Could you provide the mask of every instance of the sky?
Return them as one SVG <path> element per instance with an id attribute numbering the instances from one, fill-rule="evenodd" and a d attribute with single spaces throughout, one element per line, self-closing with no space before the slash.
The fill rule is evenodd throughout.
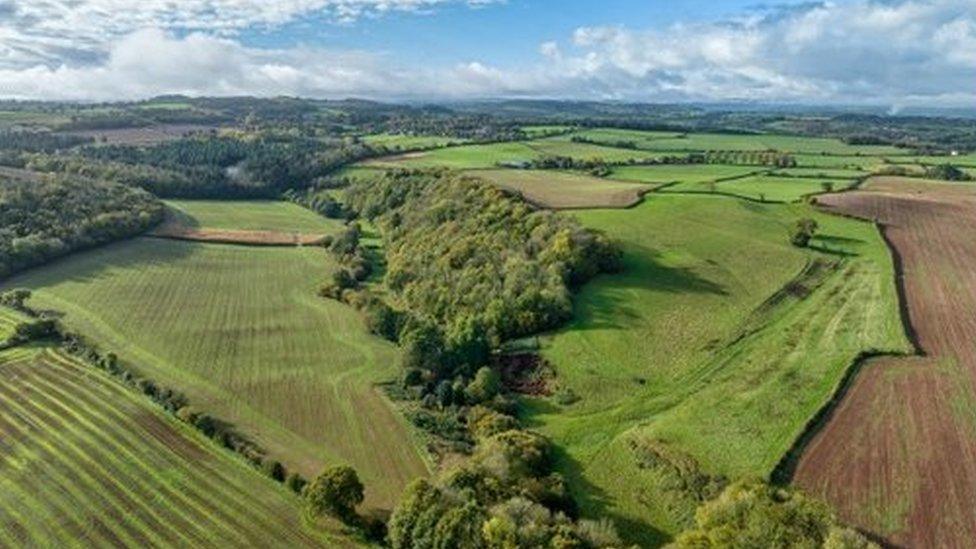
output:
<path id="1" fill-rule="evenodd" d="M 114 100 L 141 99 L 163 94 L 293 96 L 324 98 L 358 97 L 385 100 L 456 100 L 498 98 L 541 98 L 654 102 L 743 102 L 944 107 L 976 107 L 976 0 L 833 0 L 829 1 L 691 0 L 0 0 L 0 98 L 25 99 Z"/>

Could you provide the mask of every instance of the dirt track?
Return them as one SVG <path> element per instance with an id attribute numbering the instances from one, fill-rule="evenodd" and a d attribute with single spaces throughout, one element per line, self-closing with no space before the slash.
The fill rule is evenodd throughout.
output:
<path id="1" fill-rule="evenodd" d="M 976 185 L 926 183 L 911 179 L 875 178 L 863 190 L 821 197 L 818 201 L 830 210 L 880 222 L 899 259 L 910 333 L 925 357 L 877 359 L 866 365 L 824 429 L 815 437 L 798 464 L 794 482 L 834 504 L 844 519 L 881 536 L 892 544 L 913 547 L 971 547 L 976 536 Z"/>

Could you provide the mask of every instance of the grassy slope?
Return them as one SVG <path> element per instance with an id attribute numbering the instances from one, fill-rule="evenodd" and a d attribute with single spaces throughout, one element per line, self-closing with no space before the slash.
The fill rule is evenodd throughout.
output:
<path id="1" fill-rule="evenodd" d="M 527 404 L 527 420 L 554 438 L 566 451 L 560 463 L 589 512 L 610 512 L 630 541 L 656 546 L 689 524 L 696 502 L 655 471 L 638 468 L 627 443 L 633 439 L 661 440 L 698 460 L 706 472 L 735 476 L 768 474 L 816 410 L 829 398 L 845 370 L 857 354 L 867 348 L 903 348 L 906 344 L 899 322 L 890 261 L 879 235 L 867 224 L 813 213 L 807 206 L 763 205 L 722 197 L 650 195 L 640 207 L 625 211 L 590 211 L 577 214 L 586 225 L 606 231 L 624 243 L 626 272 L 589 283 L 578 296 L 576 321 L 553 337 L 544 355 L 555 364 L 559 381 L 583 398 L 567 408 L 539 400 Z M 813 257 L 839 262 L 813 294 L 802 300 L 789 298 L 778 306 L 762 308 L 763 302 L 798 274 Z M 787 245 L 788 228 L 797 217 L 816 216 L 826 236 L 815 244 L 833 249 L 832 253 L 801 251 Z"/>
<path id="2" fill-rule="evenodd" d="M 328 219 L 300 206 L 285 201 L 222 201 L 200 200 L 167 200 L 167 205 L 174 209 L 184 223 L 190 226 L 213 229 L 261 230 L 268 231 L 318 233 L 335 232 L 342 228 L 342 224 L 337 220 Z"/>
<path id="3" fill-rule="evenodd" d="M 138 366 L 151 378 L 186 392 L 194 405 L 237 424 L 287 465 L 311 476 L 325 463 L 350 462 L 357 467 L 367 484 L 367 504 L 389 507 L 405 483 L 426 473 L 426 467 L 407 426 L 372 384 L 394 377 L 398 355 L 394 346 L 368 335 L 358 315 L 347 306 L 315 296 L 316 286 L 335 267 L 326 252 L 317 248 L 273 249 L 142 239 L 137 239 L 74 256 L 9 281 L 9 285 L 35 288 L 32 305 L 67 312 L 66 322 Z"/>
<path id="4" fill-rule="evenodd" d="M 197 546 L 346 546 L 351 544 L 338 538 L 324 539 L 307 531 L 301 522 L 298 498 L 200 435 L 157 410 L 147 399 L 122 387 L 102 373 L 45 347 L 23 347 L 0 352 L 0 429 L 4 441 L 0 451 L 0 546 Z"/>
<path id="5" fill-rule="evenodd" d="M 593 160 L 600 160 L 612 162 L 623 162 L 633 159 L 637 160 L 655 158 L 662 156 L 662 154 L 640 150 L 635 150 L 583 143 L 577 143 L 570 141 L 567 135 L 525 142 L 526 146 L 535 151 L 541 156 L 562 156 L 584 161 Z"/>
<path id="6" fill-rule="evenodd" d="M 689 134 L 684 137 L 669 139 L 657 139 L 652 142 L 654 150 L 688 150 L 705 151 L 712 150 L 753 151 L 774 150 L 791 153 L 808 153 L 840 155 L 898 155 L 906 153 L 903 149 L 885 146 L 848 145 L 839 140 L 826 138 L 817 138 L 777 135 Z"/>

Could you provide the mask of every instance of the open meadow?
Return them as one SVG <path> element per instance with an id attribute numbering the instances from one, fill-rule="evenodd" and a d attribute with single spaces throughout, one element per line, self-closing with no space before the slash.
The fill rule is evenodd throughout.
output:
<path id="1" fill-rule="evenodd" d="M 807 422 L 830 399 L 858 354 L 873 349 L 906 350 L 909 344 L 902 333 L 890 259 L 879 234 L 871 224 L 816 213 L 807 205 L 758 204 L 730 197 L 650 194 L 641 205 L 627 211 L 593 210 L 575 214 L 585 225 L 603 231 L 624 243 L 624 272 L 599 279 L 583 288 L 576 301 L 574 321 L 543 343 L 543 354 L 554 366 L 560 391 L 579 400 L 566 406 L 550 399 L 530 399 L 524 415 L 529 423 L 552 437 L 564 451 L 559 462 L 587 513 L 612 515 L 628 541 L 656 546 L 689 525 L 695 508 L 707 494 L 698 485 L 704 481 L 720 483 L 719 477 L 768 476 L 804 430 Z M 822 227 L 809 252 L 790 246 L 788 233 L 796 218 L 814 216 Z"/>
<path id="2" fill-rule="evenodd" d="M 374 384 L 394 378 L 398 353 L 394 346 L 368 334 L 358 313 L 345 305 L 316 296 L 316 290 L 336 264 L 322 248 L 261 248 L 140 238 L 77 255 L 11 279 L 4 286 L 33 288 L 32 306 L 64 312 L 64 322 L 130 363 L 147 377 L 185 392 L 193 406 L 232 423 L 289 468 L 311 478 L 326 464 L 354 463 L 367 484 L 367 504 L 389 508 L 407 482 L 427 473 L 427 465 L 410 429 Z"/>
<path id="3" fill-rule="evenodd" d="M 341 538 L 323 538 L 323 532 L 311 532 L 303 526 L 297 497 L 193 430 L 159 411 L 147 398 L 124 387 L 91 366 L 80 363 L 43 344 L 0 351 L 0 460 L 4 474 L 0 476 L 0 544 L 10 547 L 42 546 L 57 547 L 92 546 L 190 546 L 199 547 L 287 545 L 291 547 L 354 546 Z"/>

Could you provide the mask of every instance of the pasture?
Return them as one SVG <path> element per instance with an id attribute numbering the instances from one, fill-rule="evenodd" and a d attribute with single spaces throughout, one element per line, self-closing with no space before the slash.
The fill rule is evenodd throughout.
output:
<path id="1" fill-rule="evenodd" d="M 466 140 L 462 139 L 431 135 L 384 134 L 372 134 L 361 137 L 362 141 L 372 146 L 381 146 L 393 150 L 412 150 L 438 148 L 465 142 Z"/>
<path id="2" fill-rule="evenodd" d="M 27 317 L 16 311 L 7 307 L 0 306 L 0 346 L 13 335 L 18 324 L 28 319 Z"/>
<path id="3" fill-rule="evenodd" d="M 427 473 L 427 464 L 411 430 L 374 384 L 394 378 L 397 372 L 397 348 L 367 333 L 359 314 L 343 304 L 316 296 L 316 290 L 336 266 L 327 252 L 319 248 L 262 248 L 141 238 L 75 255 L 7 281 L 6 286 L 33 288 L 32 306 L 64 312 L 66 324 L 118 355 L 159 384 L 186 392 L 193 406 L 232 423 L 289 468 L 311 477 L 327 464 L 354 463 L 367 486 L 367 506 L 390 508 L 407 482 Z"/>
<path id="4" fill-rule="evenodd" d="M 645 160 L 659 158 L 665 155 L 660 153 L 584 143 L 571 142 L 566 136 L 555 137 L 524 142 L 525 146 L 536 152 L 540 156 L 559 156 L 572 158 L 576 160 L 584 161 L 627 162 L 633 160 Z"/>
<path id="5" fill-rule="evenodd" d="M 472 145 L 453 147 L 424 152 L 412 153 L 368 160 L 359 164 L 365 166 L 388 168 L 415 168 L 444 167 L 456 169 L 478 169 L 495 168 L 503 164 L 516 164 L 530 161 L 538 157 L 539 153 L 522 142 L 508 142 L 484 145 Z"/>
<path id="6" fill-rule="evenodd" d="M 191 546 L 198 547 L 287 545 L 292 547 L 353 546 L 349 541 L 307 530 L 300 517 L 300 503 L 296 496 L 209 440 L 158 410 L 148 399 L 124 387 L 91 366 L 81 364 L 49 347 L 33 346 L 0 351 L 0 462 L 0 544 L 8 547 L 155 546 Z"/>
<path id="7" fill-rule="evenodd" d="M 845 180 L 791 177 L 757 176 L 721 182 L 714 186 L 716 191 L 752 199 L 779 202 L 795 202 L 808 195 L 824 192 L 824 183 L 829 184 L 834 191 L 845 189 L 853 184 L 854 180 Z M 666 189 L 668 191 L 691 190 L 680 185 Z"/>
<path id="8" fill-rule="evenodd" d="M 497 187 L 520 194 L 526 201 L 544 208 L 559 209 L 588 208 L 625 208 L 636 204 L 644 193 L 653 189 L 652 185 L 613 181 L 575 173 L 544 170 L 486 170 L 471 173 L 488 181 Z"/>
<path id="9" fill-rule="evenodd" d="M 639 166 L 621 166 L 613 168 L 610 179 L 661 184 L 665 183 L 680 182 L 691 184 L 702 183 L 745 176 L 766 171 L 765 168 L 750 166 L 740 166 L 709 164 L 693 164 L 689 165 L 661 165 Z"/>
<path id="10" fill-rule="evenodd" d="M 690 133 L 671 138 L 655 139 L 650 143 L 656 151 L 766 151 L 773 150 L 787 153 L 845 155 L 905 155 L 905 150 L 889 146 L 848 145 L 836 139 L 767 134 L 724 134 Z"/>
<path id="11" fill-rule="evenodd" d="M 574 214 L 584 223 L 623 242 L 624 272 L 588 283 L 577 297 L 574 321 L 544 342 L 543 354 L 554 365 L 559 386 L 580 399 L 566 406 L 547 399 L 530 399 L 524 418 L 552 438 L 565 450 L 559 461 L 586 513 L 609 513 L 630 542 L 656 546 L 688 525 L 699 500 L 671 470 L 735 477 L 768 474 L 803 430 L 808 419 L 829 400 L 857 354 L 869 349 L 906 349 L 908 344 L 901 330 L 890 259 L 878 233 L 870 224 L 817 213 L 807 205 L 759 204 L 722 196 L 653 194 L 633 210 L 589 210 Z M 813 216 L 823 227 L 811 250 L 799 250 L 788 243 L 789 230 L 797 218 Z M 646 443 L 663 446 L 674 456 L 662 466 L 647 466 L 634 449 Z"/>
<path id="12" fill-rule="evenodd" d="M 976 230 L 976 188 L 971 184 L 950 184 L 898 178 L 875 178 L 857 192 L 822 197 L 820 201 L 832 210 L 885 223 L 887 237 L 901 261 L 908 322 L 923 356 L 901 358 L 886 357 L 866 363 L 828 423 L 811 442 L 798 465 L 795 483 L 834 504 L 844 519 L 878 533 L 897 546 L 938 547 L 967 546 L 976 535 L 976 513 L 971 503 L 976 497 L 976 473 L 969 464 L 976 462 L 976 389 L 976 350 L 971 342 L 976 325 L 972 312 L 976 307 L 976 251 L 971 236 Z"/>

